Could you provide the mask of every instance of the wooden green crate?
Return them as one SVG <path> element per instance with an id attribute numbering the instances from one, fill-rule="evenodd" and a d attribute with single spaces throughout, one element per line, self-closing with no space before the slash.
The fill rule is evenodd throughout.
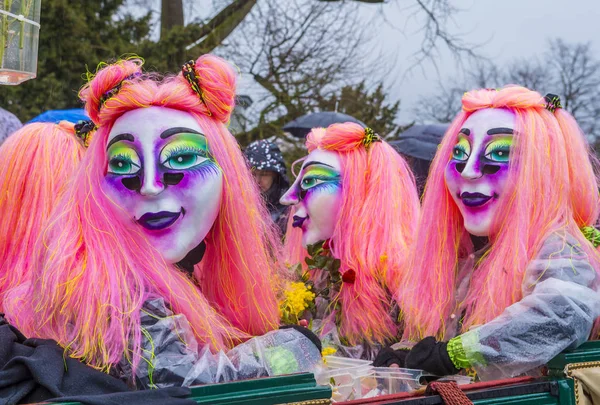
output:
<path id="1" fill-rule="evenodd" d="M 287 404 L 310 405 L 321 405 L 330 404 L 331 390 L 329 386 L 318 386 L 312 373 L 304 373 L 291 375 L 240 381 L 228 383 L 203 385 L 191 388 L 191 398 L 198 404 L 223 405 L 227 404 L 236 405 L 278 405 Z M 66 403 L 52 403 L 56 405 L 82 405 L 76 401 Z"/>
<path id="2" fill-rule="evenodd" d="M 584 343 L 576 349 L 561 353 L 548 363 L 549 375 L 559 377 L 564 377 L 563 372 L 567 364 L 597 361 L 600 361 L 600 341 L 589 341 Z"/>
<path id="3" fill-rule="evenodd" d="M 192 388 L 192 398 L 199 404 L 223 405 L 227 404 L 252 405 L 275 405 L 293 403 L 320 404 L 329 404 L 331 396 L 331 388 L 317 385 L 313 374 L 301 374 L 233 382 L 232 383 L 197 386 Z"/>

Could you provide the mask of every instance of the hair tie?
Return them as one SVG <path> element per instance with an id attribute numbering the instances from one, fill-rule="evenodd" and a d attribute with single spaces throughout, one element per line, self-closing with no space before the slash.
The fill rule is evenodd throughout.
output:
<path id="1" fill-rule="evenodd" d="M 207 109 L 209 116 L 213 115 L 212 114 L 205 100 L 200 84 L 198 77 L 195 70 L 195 60 L 191 60 L 182 65 L 182 73 L 184 77 L 187 81 L 192 89 L 198 96 Z"/>
<path id="2" fill-rule="evenodd" d="M 100 98 L 98 106 L 98 113 L 100 110 L 108 100 L 116 95 L 120 90 L 124 81 L 129 80 L 130 80 L 136 77 L 141 76 L 142 72 L 137 72 L 128 76 L 122 80 L 115 86 L 103 94 Z"/>
<path id="3" fill-rule="evenodd" d="M 593 246 L 597 248 L 600 244 L 600 230 L 596 229 L 595 227 L 587 226 L 586 227 L 582 227 L 581 230 L 585 238 L 593 244 Z"/>
<path id="4" fill-rule="evenodd" d="M 96 129 L 94 122 L 90 120 L 85 121 L 81 120 L 76 123 L 74 127 L 75 131 L 75 135 L 80 139 L 81 139 L 85 147 L 89 146 L 91 136 L 91 132 Z"/>
<path id="5" fill-rule="evenodd" d="M 551 112 L 554 113 L 557 108 L 562 108 L 561 101 L 559 96 L 554 94 L 548 93 L 544 98 L 546 102 L 545 108 Z"/>
<path id="6" fill-rule="evenodd" d="M 364 131 L 365 133 L 362 142 L 365 148 L 368 150 L 370 146 L 373 142 L 381 142 L 382 140 L 380 136 L 373 131 L 373 129 L 366 127 Z"/>

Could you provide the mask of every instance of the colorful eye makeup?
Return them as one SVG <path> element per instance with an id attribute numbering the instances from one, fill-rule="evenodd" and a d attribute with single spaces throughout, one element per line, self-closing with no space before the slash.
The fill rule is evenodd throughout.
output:
<path id="1" fill-rule="evenodd" d="M 184 133 L 176 135 L 173 141 L 168 144 L 161 150 L 159 158 L 161 165 L 167 169 L 176 170 L 186 170 L 194 168 L 210 160 L 210 156 L 206 139 L 204 136 L 198 134 Z"/>
<path id="2" fill-rule="evenodd" d="M 304 174 L 300 186 L 302 190 L 308 190 L 315 187 L 327 182 L 334 182 L 340 180 L 340 174 L 332 168 L 321 166 L 311 166 Z"/>
<path id="3" fill-rule="evenodd" d="M 460 137 L 458 142 L 453 149 L 453 159 L 461 161 L 466 161 L 470 155 L 471 149 L 470 144 L 466 138 Z"/>
<path id="4" fill-rule="evenodd" d="M 492 162 L 505 163 L 509 162 L 510 151 L 513 141 L 513 136 L 505 136 L 507 137 L 496 138 L 487 144 L 482 155 L 485 159 Z M 471 153 L 471 146 L 466 138 L 460 137 L 458 142 L 453 149 L 452 159 L 463 162 L 467 161 Z"/>
<path id="5" fill-rule="evenodd" d="M 211 160 L 206 139 L 203 135 L 190 133 L 181 133 L 173 136 L 172 140 L 168 144 L 164 146 L 160 152 L 159 159 L 160 164 L 163 168 L 169 170 L 182 171 L 195 168 Z M 141 171 L 141 162 L 137 152 L 133 147 L 125 143 L 119 141 L 111 145 L 107 151 L 108 157 L 108 173 L 124 176 L 134 175 Z"/>
<path id="6" fill-rule="evenodd" d="M 495 162 L 505 163 L 509 161 L 509 156 L 513 141 L 512 137 L 504 137 L 493 141 L 489 143 L 486 147 L 484 153 L 484 157 L 489 160 Z"/>
<path id="7" fill-rule="evenodd" d="M 326 166 L 312 165 L 306 168 L 301 181 L 299 184 L 300 198 L 305 199 L 308 193 L 313 191 L 329 189 L 337 189 L 340 184 L 340 174 L 333 168 L 332 168 Z"/>
<path id="8" fill-rule="evenodd" d="M 137 174 L 141 168 L 141 162 L 137 153 L 133 148 L 121 143 L 115 143 L 109 147 L 107 152 L 108 156 L 108 172 L 117 175 L 130 175 Z"/>

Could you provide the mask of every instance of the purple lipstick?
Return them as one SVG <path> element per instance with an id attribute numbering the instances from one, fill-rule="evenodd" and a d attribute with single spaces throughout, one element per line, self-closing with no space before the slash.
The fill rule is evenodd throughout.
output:
<path id="1" fill-rule="evenodd" d="M 298 228 L 302 227 L 303 223 L 308 218 L 306 217 L 293 216 L 293 221 L 292 226 L 296 228 Z"/>
<path id="2" fill-rule="evenodd" d="M 462 200 L 463 204 L 469 207 L 478 207 L 483 205 L 489 201 L 493 197 L 480 193 L 475 193 L 463 192 L 460 196 L 461 201 Z"/>
<path id="3" fill-rule="evenodd" d="M 161 230 L 166 228 L 170 226 L 177 221 L 181 214 L 181 212 L 174 212 L 163 211 L 155 213 L 147 213 L 141 216 L 137 221 L 140 225 L 149 230 Z"/>

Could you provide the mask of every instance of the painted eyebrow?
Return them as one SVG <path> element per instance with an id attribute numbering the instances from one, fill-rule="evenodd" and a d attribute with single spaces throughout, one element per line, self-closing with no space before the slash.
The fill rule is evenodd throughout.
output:
<path id="1" fill-rule="evenodd" d="M 115 143 L 124 140 L 128 141 L 133 142 L 135 139 L 133 135 L 128 133 L 123 133 L 125 134 L 120 134 L 111 139 L 107 145 L 107 149 Z"/>
<path id="2" fill-rule="evenodd" d="M 161 133 L 160 137 L 161 139 L 165 139 L 171 136 L 181 133 L 191 133 L 200 135 L 204 135 L 203 134 L 195 130 L 183 127 L 174 127 L 168 129 Z"/>
<path id="3" fill-rule="evenodd" d="M 467 136 L 470 136 L 470 130 L 467 128 L 463 128 L 458 132 L 461 133 Z"/>
<path id="4" fill-rule="evenodd" d="M 493 128 L 488 130 L 487 133 L 488 135 L 507 134 L 513 134 L 513 129 L 500 127 L 501 128 Z"/>
<path id="5" fill-rule="evenodd" d="M 303 168 L 304 169 L 312 165 L 321 165 L 329 167 L 335 169 L 333 166 L 320 162 L 316 161 L 310 161 L 304 165 Z"/>

